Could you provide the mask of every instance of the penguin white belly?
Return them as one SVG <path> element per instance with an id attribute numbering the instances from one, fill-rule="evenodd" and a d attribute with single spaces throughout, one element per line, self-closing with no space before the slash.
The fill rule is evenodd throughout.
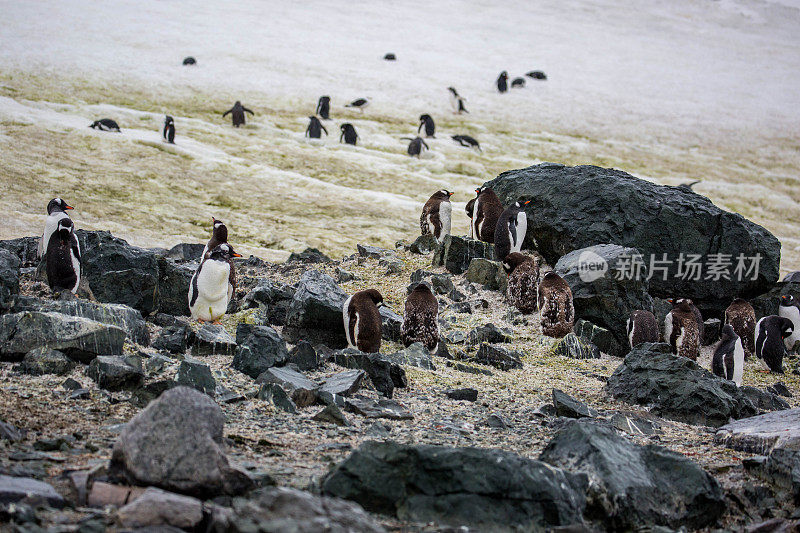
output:
<path id="1" fill-rule="evenodd" d="M 208 321 L 214 321 L 226 313 L 229 301 L 229 285 L 228 280 L 230 269 L 228 262 L 209 260 L 204 262 L 197 277 L 198 297 L 191 309 L 193 318 Z"/>
<path id="2" fill-rule="evenodd" d="M 733 380 L 737 386 L 741 386 L 742 382 L 743 369 L 744 363 L 744 352 L 742 344 L 741 339 L 737 339 L 735 343 L 734 352 L 734 359 Z"/>
<path id="3" fill-rule="evenodd" d="M 628 330 L 629 332 L 628 337 L 631 348 L 633 348 L 633 340 L 635 333 L 635 324 L 630 317 L 628 320 Z"/>
<path id="4" fill-rule="evenodd" d="M 794 306 L 779 306 L 779 316 L 789 319 L 794 326 L 794 330 L 792 334 L 784 340 L 787 349 L 791 351 L 797 341 L 800 341 L 800 310 Z"/>
<path id="5" fill-rule="evenodd" d="M 671 338 L 673 325 L 672 324 L 673 317 L 671 312 L 666 315 L 664 322 L 664 342 L 669 343 Z"/>
<path id="6" fill-rule="evenodd" d="M 459 98 L 453 94 L 451 92 L 450 99 L 451 106 L 455 112 L 457 112 L 459 108 Z"/>
<path id="7" fill-rule="evenodd" d="M 522 244 L 524 240 L 526 234 L 527 226 L 527 217 L 524 211 L 517 214 L 516 241 L 512 240 L 511 245 L 511 252 L 521 252 Z"/>
<path id="8" fill-rule="evenodd" d="M 445 236 L 451 234 L 451 224 L 452 206 L 450 202 L 441 202 L 439 206 L 439 213 L 440 221 L 442 226 L 439 238 L 439 242 L 443 241 Z"/>
<path id="9" fill-rule="evenodd" d="M 473 234 L 473 238 L 479 240 L 479 226 L 477 220 L 478 215 L 479 211 L 479 203 L 480 201 L 478 197 L 475 202 L 473 206 L 473 215 L 471 227 Z"/>
<path id="10" fill-rule="evenodd" d="M 47 216 L 45 227 L 42 238 L 39 243 L 38 249 L 37 251 L 39 260 L 46 255 L 48 244 L 52 235 L 57 229 L 59 221 L 65 218 L 70 218 L 64 211 L 59 211 Z"/>
<path id="11" fill-rule="evenodd" d="M 343 321 L 346 338 L 348 343 L 348 347 L 356 347 L 354 341 L 350 334 L 349 327 L 350 316 L 348 311 L 352 296 L 349 296 L 345 301 L 343 305 Z"/>
<path id="12" fill-rule="evenodd" d="M 70 257 L 73 268 L 76 275 L 76 281 L 74 286 L 71 290 L 72 293 L 76 294 L 80 283 L 81 273 L 81 264 L 79 258 L 77 257 L 72 249 L 70 249 Z M 76 237 L 75 238 L 73 234 L 74 244 L 79 247 Z"/>
<path id="13" fill-rule="evenodd" d="M 685 339 L 685 329 L 682 329 L 680 334 L 679 335 L 676 340 L 676 354 L 678 355 L 682 355 L 682 346 Z"/>

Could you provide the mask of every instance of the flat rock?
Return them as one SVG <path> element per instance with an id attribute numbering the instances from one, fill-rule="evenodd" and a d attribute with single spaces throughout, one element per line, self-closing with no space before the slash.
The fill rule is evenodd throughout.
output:
<path id="1" fill-rule="evenodd" d="M 486 343 L 482 343 L 477 352 L 475 358 L 475 362 L 492 366 L 505 371 L 522 368 L 521 353 L 509 350 L 501 346 Z"/>
<path id="2" fill-rule="evenodd" d="M 272 367 L 285 364 L 290 357 L 285 342 L 275 330 L 268 326 L 260 326 L 241 323 L 237 326 L 236 337 L 237 349 L 231 367 L 253 378 L 257 377 Z"/>
<path id="3" fill-rule="evenodd" d="M 467 271 L 471 261 L 475 258 L 494 259 L 494 245 L 465 237 L 448 235 L 444 237 L 441 245 L 436 250 L 432 259 L 432 266 L 436 267 L 443 266 L 448 271 L 454 274 L 461 274 Z"/>
<path id="4" fill-rule="evenodd" d="M 202 258 L 202 253 L 205 245 L 197 243 L 181 243 L 174 246 L 166 253 L 165 258 L 174 261 L 180 262 L 195 261 L 199 262 Z"/>
<path id="5" fill-rule="evenodd" d="M 117 517 L 122 527 L 140 527 L 171 526 L 184 529 L 190 529 L 199 524 L 203 518 L 203 503 L 198 499 L 165 491 L 154 487 L 148 487 L 140 496 L 117 511 Z"/>
<path id="6" fill-rule="evenodd" d="M 507 343 L 512 341 L 511 331 L 498 328 L 495 324 L 488 323 L 471 330 L 468 334 L 467 340 L 469 345 L 477 345 L 481 343 L 488 343 L 492 344 L 501 343 Z"/>
<path id="7" fill-rule="evenodd" d="M 218 354 L 225 355 L 232 355 L 236 349 L 237 344 L 234 338 L 221 325 L 205 323 L 195 332 L 195 339 L 191 351 L 194 356 L 202 356 Z"/>
<path id="8" fill-rule="evenodd" d="M 291 414 L 297 414 L 297 406 L 283 387 L 276 383 L 264 383 L 260 388 L 257 394 L 257 398 L 271 403 L 274 407 Z"/>
<path id="9" fill-rule="evenodd" d="M 287 260 L 287 263 L 292 263 L 297 262 L 309 264 L 322 263 L 331 263 L 332 261 L 329 257 L 316 248 L 308 247 L 301 252 L 292 252 Z"/>
<path id="10" fill-rule="evenodd" d="M 255 308 L 259 307 L 266 310 L 266 315 L 270 324 L 282 326 L 285 325 L 287 311 L 294 294 L 294 289 L 287 285 L 264 278 L 258 280 L 257 285 L 246 294 L 243 300 L 243 306 L 246 308 Z"/>
<path id="11" fill-rule="evenodd" d="M 376 400 L 363 397 L 354 397 L 346 400 L 345 408 L 349 411 L 367 418 L 382 418 L 394 420 L 409 420 L 413 419 L 413 414 L 405 407 L 394 400 L 383 398 Z"/>
<path id="12" fill-rule="evenodd" d="M 0 475 L 0 504 L 19 503 L 24 503 L 32 505 L 47 505 L 53 507 L 60 508 L 64 506 L 66 502 L 60 494 L 49 484 L 30 478 L 8 476 L 6 475 Z"/>
<path id="13" fill-rule="evenodd" d="M 321 392 L 326 392 L 330 394 L 335 394 L 343 396 L 349 396 L 360 390 L 364 377 L 366 376 L 366 372 L 362 370 L 348 370 L 350 371 L 341 372 L 327 378 L 323 382 L 320 388 Z"/>
<path id="14" fill-rule="evenodd" d="M 422 343 L 416 342 L 402 350 L 385 356 L 389 360 L 401 365 L 406 365 L 413 366 L 429 370 L 436 370 L 430 353 Z"/>
<path id="15" fill-rule="evenodd" d="M 564 337 L 558 340 L 552 349 L 553 354 L 559 356 L 568 357 L 574 359 L 596 359 L 602 357 L 598 347 L 582 339 L 572 332 L 570 332 Z"/>
<path id="16" fill-rule="evenodd" d="M 789 448 L 800 449 L 800 408 L 796 408 L 768 413 L 740 420 L 736 420 L 719 428 L 715 436 L 716 442 L 738 450 L 764 455 L 768 455 L 774 448 Z"/>
<path id="17" fill-rule="evenodd" d="M 288 367 L 273 367 L 268 369 L 257 378 L 257 383 L 275 383 L 280 385 L 290 392 L 298 389 L 315 390 L 319 388 L 319 384 L 311 380 L 303 374 Z"/>
<path id="18" fill-rule="evenodd" d="M 177 373 L 175 377 L 175 382 L 181 385 L 190 387 L 214 397 L 216 386 L 216 382 L 208 365 L 196 359 L 187 357 L 181 362 Z"/>
<path id="19" fill-rule="evenodd" d="M 70 359 L 62 352 L 48 348 L 43 347 L 28 352 L 24 357 L 20 366 L 20 370 L 25 373 L 31 375 L 41 375 L 50 374 L 63 375 L 68 373 L 74 368 L 76 363 Z"/>
<path id="20" fill-rule="evenodd" d="M 460 401 L 466 401 L 473 402 L 477 401 L 478 395 L 478 391 L 473 388 L 464 388 L 460 389 L 449 390 L 444 393 L 449 398 L 453 400 Z"/>
<path id="21" fill-rule="evenodd" d="M 334 353 L 333 360 L 337 365 L 347 368 L 361 369 L 366 371 L 376 390 L 388 398 L 392 398 L 394 387 L 403 388 L 407 386 L 407 379 L 405 371 L 401 364 L 380 353 L 367 354 L 354 349 L 345 349 Z"/>
<path id="22" fill-rule="evenodd" d="M 135 388 L 142 384 L 144 377 L 143 370 L 132 365 L 122 357 L 116 356 L 98 356 L 90 363 L 85 372 L 87 376 L 97 383 L 99 387 L 111 391 Z"/>
<path id="23" fill-rule="evenodd" d="M 571 418 L 589 418 L 597 416 L 596 412 L 588 407 L 585 403 L 575 399 L 559 389 L 552 389 L 553 404 L 555 408 L 557 416 L 561 416 Z"/>
<path id="24" fill-rule="evenodd" d="M 333 403 L 330 403 L 312 417 L 312 420 L 333 424 L 340 426 L 349 426 L 350 423 L 337 405 Z"/>

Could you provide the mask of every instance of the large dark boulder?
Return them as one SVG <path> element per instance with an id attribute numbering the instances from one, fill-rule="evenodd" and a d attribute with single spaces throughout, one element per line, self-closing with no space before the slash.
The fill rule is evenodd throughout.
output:
<path id="1" fill-rule="evenodd" d="M 693 530 L 714 525 L 725 509 L 725 499 L 719 484 L 713 477 L 683 455 L 655 445 L 640 446 L 619 435 L 613 429 L 583 420 L 571 424 L 557 433 L 538 458 L 556 467 L 575 473 L 586 473 L 589 478 L 586 516 L 601 522 L 606 530 L 623 531 L 636 530 L 640 527 L 658 525 L 678 529 L 683 525 Z"/>
<path id="2" fill-rule="evenodd" d="M 342 306 L 348 295 L 342 290 L 330 276 L 314 270 L 308 270 L 302 275 L 287 311 L 286 324 L 283 334 L 288 341 L 294 343 L 301 339 L 314 343 L 320 343 L 333 348 L 345 348 L 347 343 L 342 320 Z"/>
<path id="3" fill-rule="evenodd" d="M 19 292 L 19 275 L 21 262 L 18 257 L 6 249 L 0 248 L 0 314 L 9 311 L 13 306 L 16 298 Z"/>
<path id="4" fill-rule="evenodd" d="M 63 375 L 69 373 L 74 367 L 76 363 L 60 351 L 47 348 L 38 348 L 29 352 L 25 355 L 19 368 L 22 372 L 31 375 L 39 375 L 52 374 Z"/>
<path id="5" fill-rule="evenodd" d="M 241 323 L 237 326 L 236 337 L 236 352 L 232 362 L 231 367 L 253 378 L 257 378 L 261 374 L 272 367 L 286 364 L 289 358 L 289 354 L 285 342 L 275 330 L 268 326 L 260 326 Z"/>
<path id="6" fill-rule="evenodd" d="M 586 478 L 509 452 L 494 449 L 458 448 L 424 445 L 404 445 L 393 442 L 366 442 L 326 475 L 321 484 L 322 493 L 358 502 L 367 510 L 417 522 L 435 522 L 457 527 L 462 525 L 486 531 L 537 530 L 552 526 L 581 524 L 585 504 Z"/>
<path id="7" fill-rule="evenodd" d="M 178 263 L 163 257 L 158 257 L 158 285 L 159 291 L 158 308 L 160 312 L 176 316 L 189 316 L 188 295 L 191 279 L 198 265 L 197 263 L 190 263 L 186 264 Z"/>
<path id="8" fill-rule="evenodd" d="M 0 241 L 0 249 L 4 249 L 10 252 L 20 260 L 20 267 L 26 267 L 37 266 L 39 262 L 37 255 L 39 242 L 41 238 L 32 236 Z"/>
<path id="9" fill-rule="evenodd" d="M 648 262 L 651 254 L 673 261 L 665 281 L 659 273 L 650 279 L 650 292 L 655 296 L 667 297 L 679 295 L 692 298 L 701 310 L 722 311 L 734 297 L 750 298 L 770 289 L 778 279 L 781 244 L 769 231 L 737 214 L 723 211 L 706 198 L 684 188 L 657 185 L 618 170 L 589 166 L 570 167 L 559 164 L 544 163 L 523 169 L 505 172 L 484 185 L 491 187 L 506 205 L 520 198 L 533 200 L 527 210 L 528 225 L 524 248 L 536 248 L 551 265 L 571 251 L 602 243 L 611 243 L 638 249 Z M 739 254 L 749 257 L 761 256 L 757 275 L 739 281 L 731 269 L 731 279 L 706 279 L 705 271 L 699 280 L 682 279 L 677 276 L 679 254 L 700 254 L 702 263 L 706 263 L 710 254 L 731 254 L 735 266 Z"/>
<path id="10" fill-rule="evenodd" d="M 649 406 L 656 415 L 685 423 L 718 427 L 726 424 L 729 420 L 749 417 L 758 414 L 758 410 L 747 396 L 732 382 L 714 375 L 689 359 L 672 355 L 667 344 L 642 343 L 636 346 L 625 358 L 608 380 L 607 389 L 612 396 L 629 403 Z"/>
<path id="11" fill-rule="evenodd" d="M 473 258 L 479 258 L 494 259 L 494 245 L 465 237 L 446 235 L 443 240 L 442 244 L 436 250 L 431 261 L 433 266 L 443 266 L 450 272 L 454 274 L 461 274 L 467 271 Z"/>
<path id="12" fill-rule="evenodd" d="M 369 354 L 348 348 L 334 353 L 333 360 L 336 364 L 346 368 L 361 369 L 366 371 L 376 390 L 388 398 L 392 398 L 394 389 L 407 387 L 407 377 L 402 364 L 380 353 Z"/>

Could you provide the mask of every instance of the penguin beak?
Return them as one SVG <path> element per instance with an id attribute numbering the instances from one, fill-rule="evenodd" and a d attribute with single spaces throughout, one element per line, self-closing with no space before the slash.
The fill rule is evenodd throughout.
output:
<path id="1" fill-rule="evenodd" d="M 674 302 L 674 298 L 668 298 L 665 300 L 671 304 L 675 303 Z"/>
<path id="2" fill-rule="evenodd" d="M 448 195 L 448 197 L 450 197 L 454 194 L 453 192 L 449 192 Z"/>
<path id="3" fill-rule="evenodd" d="M 523 205 L 526 205 L 530 204 L 531 201 L 529 200 L 527 201 L 525 201 Z"/>
<path id="4" fill-rule="evenodd" d="M 232 256 L 235 257 L 242 257 L 242 255 L 238 253 L 233 253 Z"/>
<path id="5" fill-rule="evenodd" d="M 75 209 L 71 206 L 67 205 L 65 207 L 66 210 L 70 210 Z"/>

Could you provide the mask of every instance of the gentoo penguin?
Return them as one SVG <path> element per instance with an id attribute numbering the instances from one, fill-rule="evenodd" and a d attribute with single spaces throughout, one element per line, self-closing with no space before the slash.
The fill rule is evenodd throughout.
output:
<path id="1" fill-rule="evenodd" d="M 346 144 L 357 145 L 357 139 L 359 138 L 353 125 L 349 123 L 345 123 L 341 125 L 340 144 L 343 138 Z"/>
<path id="2" fill-rule="evenodd" d="M 547 78 L 546 74 L 544 72 L 540 71 L 536 70 L 538 71 L 531 71 L 525 74 L 527 76 L 533 79 L 540 80 L 546 80 Z"/>
<path id="3" fill-rule="evenodd" d="M 574 319 L 574 309 L 571 289 L 565 280 L 553 271 L 549 271 L 544 276 L 538 286 L 538 303 L 541 315 L 542 333 L 547 336 L 558 338 L 564 337 L 572 330 Z"/>
<path id="4" fill-rule="evenodd" d="M 454 113 L 458 114 L 465 113 L 469 113 L 465 107 L 464 103 L 466 99 L 460 96 L 456 89 L 453 87 L 449 87 L 451 106 L 453 107 Z"/>
<path id="5" fill-rule="evenodd" d="M 227 244 L 228 232 L 226 225 L 221 221 L 212 216 L 212 236 L 205 246 L 201 256 L 201 262 L 208 251 L 213 249 L 222 244 Z"/>
<path id="6" fill-rule="evenodd" d="M 497 222 L 504 209 L 499 199 L 492 189 L 486 187 L 476 188 L 477 197 L 474 204 L 473 221 L 473 233 L 476 239 L 493 244 Z"/>
<path id="7" fill-rule="evenodd" d="M 37 258 L 42 259 L 45 257 L 51 236 L 56 230 L 60 220 L 70 218 L 66 211 L 74 209 L 61 198 L 54 198 L 47 204 L 47 211 L 48 215 L 45 222 L 45 227 L 37 249 Z"/>
<path id="8" fill-rule="evenodd" d="M 183 65 L 188 66 L 194 65 L 197 63 L 195 58 L 191 56 L 185 57 L 182 63 Z"/>
<path id="9" fill-rule="evenodd" d="M 174 144 L 175 132 L 175 128 L 174 121 L 173 117 L 167 115 L 165 118 L 164 125 L 162 133 L 162 137 L 165 142 L 172 144 Z"/>
<path id="10" fill-rule="evenodd" d="M 330 96 L 321 96 L 318 101 L 317 107 L 315 113 L 319 115 L 322 119 L 329 120 L 330 104 Z"/>
<path id="11" fill-rule="evenodd" d="M 780 302 L 778 315 L 788 319 L 792 322 L 794 330 L 792 334 L 788 337 L 785 340 L 786 347 L 789 352 L 792 352 L 797 342 L 800 341 L 800 305 L 792 295 L 782 295 Z"/>
<path id="12" fill-rule="evenodd" d="M 474 226 L 473 222 L 474 212 L 474 205 L 477 198 L 473 198 L 466 203 L 465 207 L 465 211 L 470 220 L 470 238 L 474 238 Z"/>
<path id="13" fill-rule="evenodd" d="M 787 318 L 776 315 L 772 315 L 761 318 L 756 325 L 755 348 L 755 354 L 771 372 L 779 373 L 783 373 L 782 364 L 784 356 L 786 352 L 785 344 L 785 340 L 793 334 L 794 328 L 792 321 Z"/>
<path id="14" fill-rule="evenodd" d="M 692 301 L 687 299 L 689 306 L 694 317 L 697 323 L 698 329 L 698 338 L 701 344 L 704 338 L 704 326 L 705 326 L 701 311 L 694 305 Z M 674 298 L 668 298 L 667 301 L 672 304 L 673 308 L 677 306 L 679 300 Z M 665 342 L 669 342 L 668 337 L 665 332 Z"/>
<path id="15" fill-rule="evenodd" d="M 508 74 L 506 71 L 502 71 L 496 81 L 497 90 L 501 93 L 505 93 L 508 89 Z"/>
<path id="16" fill-rule="evenodd" d="M 305 132 L 305 136 L 311 138 L 321 138 L 321 132 L 324 131 L 327 137 L 328 133 L 327 130 L 321 123 L 317 117 L 312 115 L 313 116 L 309 116 L 309 123 Z"/>
<path id="17" fill-rule="evenodd" d="M 225 112 L 222 116 L 224 117 L 230 113 L 232 117 L 232 124 L 234 127 L 238 127 L 241 125 L 245 125 L 246 122 L 245 117 L 245 112 L 249 113 L 252 115 L 254 115 L 253 111 L 243 106 L 240 101 L 236 101 L 232 108 Z"/>
<path id="18" fill-rule="evenodd" d="M 524 88 L 526 83 L 524 78 L 520 77 L 516 77 L 518 78 L 513 79 L 511 83 L 511 88 Z"/>
<path id="19" fill-rule="evenodd" d="M 206 252 L 191 280 L 188 297 L 192 319 L 202 321 L 216 321 L 225 314 L 229 303 L 235 291 L 235 278 L 233 262 L 233 257 L 242 257 L 228 244 L 222 244 Z"/>
<path id="20" fill-rule="evenodd" d="M 360 291 L 347 298 L 343 305 L 343 317 L 348 346 L 366 353 L 376 353 L 380 350 L 382 334 L 382 321 L 378 306 L 382 305 L 383 301 L 382 295 L 375 289 L 369 289 Z"/>
<path id="21" fill-rule="evenodd" d="M 495 255 L 497 260 L 502 261 L 509 253 L 516 252 L 520 252 L 524 241 L 527 229 L 527 217 L 524 207 L 528 205 L 530 201 L 519 200 L 503 211 L 497 221 L 494 238 L 495 250 Z"/>
<path id="22" fill-rule="evenodd" d="M 712 372 L 716 375 L 735 382 L 737 386 L 741 386 L 744 363 L 744 349 L 740 338 L 729 323 L 722 328 L 721 341 L 715 350 L 712 361 Z"/>
<path id="23" fill-rule="evenodd" d="M 450 137 L 459 144 L 464 147 L 473 148 L 477 148 L 478 152 L 482 152 L 481 148 L 478 141 L 472 137 L 468 135 L 454 135 Z"/>
<path id="24" fill-rule="evenodd" d="M 450 234 L 451 228 L 452 205 L 449 198 L 454 194 L 446 190 L 442 189 L 433 194 L 424 205 L 422 211 L 420 218 L 421 235 L 432 234 L 436 237 L 437 241 L 442 242 L 445 236 Z"/>
<path id="25" fill-rule="evenodd" d="M 507 286 L 507 294 L 510 301 L 521 313 L 528 314 L 538 311 L 538 298 L 539 268 L 535 260 L 519 252 L 515 252 L 507 255 L 502 262 L 503 268 L 508 277 Z"/>
<path id="26" fill-rule="evenodd" d="M 74 232 L 74 225 L 69 216 L 59 219 L 55 230 L 50 237 L 45 258 L 48 284 L 53 291 L 66 290 L 76 293 L 79 285 L 81 270 L 81 257 L 79 244 Z"/>
<path id="27" fill-rule="evenodd" d="M 364 98 L 359 98 L 345 105 L 345 107 L 351 107 L 360 109 L 363 113 L 363 109 L 367 107 L 369 103 L 368 99 Z"/>
<path id="28" fill-rule="evenodd" d="M 418 134 L 424 126 L 425 132 L 426 137 L 435 138 L 435 124 L 433 118 L 428 114 L 422 114 L 419 118 L 420 124 L 419 122 Z"/>
<path id="29" fill-rule="evenodd" d="M 97 129 L 101 131 L 107 131 L 120 132 L 120 129 L 117 123 L 111 119 L 105 118 L 93 122 L 90 126 L 90 128 Z"/>
<path id="30" fill-rule="evenodd" d="M 655 316 L 652 312 L 645 310 L 636 310 L 631 313 L 627 323 L 627 333 L 631 349 L 642 342 L 657 343 L 659 339 L 659 328 L 657 320 Z"/>
<path id="31" fill-rule="evenodd" d="M 665 341 L 670 344 L 673 353 L 696 361 L 700 348 L 700 340 L 698 323 L 692 310 L 693 304 L 691 300 L 684 298 L 680 298 L 675 301 L 675 306 L 665 318 Z"/>
<path id="32" fill-rule="evenodd" d="M 740 298 L 735 298 L 725 311 L 724 318 L 724 324 L 730 325 L 736 334 L 741 340 L 743 346 L 746 359 L 750 357 L 754 351 L 756 317 L 755 312 L 751 304 L 745 300 Z"/>
<path id="33" fill-rule="evenodd" d="M 421 153 L 426 149 L 429 149 L 429 147 L 425 141 L 420 137 L 411 138 L 407 137 L 400 138 L 402 139 L 410 141 L 407 150 L 408 155 L 410 156 L 419 158 Z"/>
<path id="34" fill-rule="evenodd" d="M 401 328 L 401 336 L 403 344 L 407 347 L 416 342 L 422 342 L 431 353 L 435 353 L 438 345 L 439 334 L 438 329 L 438 302 L 428 286 L 424 283 L 415 283 L 407 298 L 405 305 L 403 322 Z"/>
<path id="35" fill-rule="evenodd" d="M 386 53 L 383 58 L 384 60 L 389 61 L 395 61 L 396 59 L 396 55 L 393 53 Z"/>

